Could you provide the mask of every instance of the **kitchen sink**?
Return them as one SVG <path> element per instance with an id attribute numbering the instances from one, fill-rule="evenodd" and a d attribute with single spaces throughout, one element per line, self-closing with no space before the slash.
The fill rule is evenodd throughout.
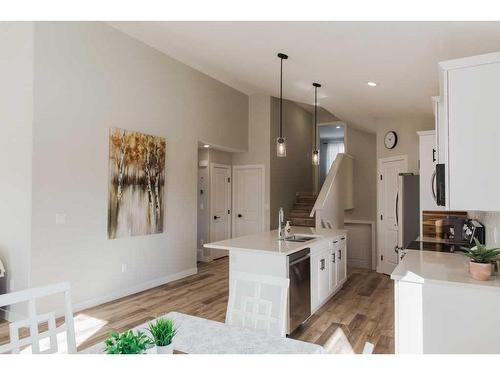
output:
<path id="1" fill-rule="evenodd" d="M 293 235 L 288 237 L 287 237 L 283 240 L 287 241 L 292 242 L 306 242 L 312 240 L 313 240 L 317 237 L 306 236 L 298 235 Z"/>

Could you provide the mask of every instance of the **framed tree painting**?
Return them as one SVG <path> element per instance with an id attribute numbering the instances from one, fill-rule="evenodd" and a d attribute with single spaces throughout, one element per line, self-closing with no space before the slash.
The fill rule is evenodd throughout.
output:
<path id="1" fill-rule="evenodd" d="M 166 151 L 166 138 L 111 127 L 109 137 L 109 172 L 108 195 L 108 238 L 112 239 L 122 237 L 153 234 L 163 232 L 164 214 L 164 199 Z"/>

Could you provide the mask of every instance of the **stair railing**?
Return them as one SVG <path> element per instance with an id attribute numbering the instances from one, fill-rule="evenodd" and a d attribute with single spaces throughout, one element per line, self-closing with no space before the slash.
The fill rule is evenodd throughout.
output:
<path id="1" fill-rule="evenodd" d="M 354 208 L 353 195 L 353 165 L 354 159 L 351 155 L 344 153 L 338 153 L 327 175 L 309 217 L 315 217 L 315 225 L 317 229 L 324 228 L 340 229 L 344 228 L 344 210 Z"/>

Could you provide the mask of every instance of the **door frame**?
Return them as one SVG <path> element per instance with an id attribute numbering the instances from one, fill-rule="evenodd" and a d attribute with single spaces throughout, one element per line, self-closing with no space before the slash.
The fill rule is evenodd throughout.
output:
<path id="1" fill-rule="evenodd" d="M 232 170 L 233 181 L 234 183 L 235 170 L 254 169 L 260 169 L 261 171 L 262 180 L 261 189 L 262 193 L 261 206 L 261 230 L 265 231 L 266 226 L 265 219 L 266 215 L 265 212 L 266 190 L 266 186 L 265 165 L 259 164 L 251 164 L 247 165 L 233 165 Z M 236 227 L 236 212 L 233 207 L 231 207 L 232 217 L 232 234 L 236 233 L 235 225 Z M 232 203 L 236 202 L 236 188 L 232 188 Z"/>
<path id="2" fill-rule="evenodd" d="M 223 168 L 228 170 L 230 179 L 229 183 L 229 187 L 230 191 L 226 198 L 226 203 L 229 208 L 230 212 L 232 213 L 232 201 L 231 203 L 232 195 L 232 174 L 231 165 L 215 163 L 210 163 L 210 168 L 209 175 L 210 173 L 209 200 L 209 234 L 210 242 L 214 242 L 212 238 L 212 218 L 213 214 L 212 210 L 213 206 L 212 203 L 214 191 L 213 186 L 213 180 L 214 176 L 213 169 L 216 168 Z M 227 223 L 227 229 L 229 237 L 227 238 L 231 238 L 232 232 L 232 214 L 230 214 L 229 213 Z"/>
<path id="3" fill-rule="evenodd" d="M 401 154 L 403 155 L 390 156 L 392 157 L 379 158 L 377 162 L 377 221 L 377 242 L 376 256 L 377 262 L 376 271 L 379 273 L 385 273 L 385 266 L 380 259 L 382 254 L 381 249 L 382 248 L 381 243 L 382 238 L 381 231 L 382 229 L 380 217 L 380 211 L 382 196 L 381 181 L 379 177 L 381 174 L 381 169 L 382 164 L 386 162 L 399 161 L 404 161 L 405 171 L 408 172 L 408 154 Z"/>

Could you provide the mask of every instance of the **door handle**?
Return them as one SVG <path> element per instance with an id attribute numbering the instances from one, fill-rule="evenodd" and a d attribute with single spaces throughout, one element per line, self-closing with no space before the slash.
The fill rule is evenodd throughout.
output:
<path id="1" fill-rule="evenodd" d="M 436 173 L 435 171 L 434 171 L 431 178 L 431 189 L 434 201 L 437 203 L 437 199 L 435 187 Z"/>
<path id="2" fill-rule="evenodd" d="M 436 149 L 434 147 L 432 151 L 433 151 L 432 159 L 434 163 L 435 161 L 436 163 L 436 156 L 435 158 L 436 153 Z"/>
<path id="3" fill-rule="evenodd" d="M 398 210 L 399 190 L 396 195 L 395 208 L 396 225 L 397 226 L 399 225 Z"/>
<path id="4" fill-rule="evenodd" d="M 238 214 L 237 216 L 238 218 L 242 218 L 243 215 L 242 214 Z"/>
<path id="5" fill-rule="evenodd" d="M 218 216 L 214 215 L 213 219 L 215 220 L 220 218 L 220 216 Z"/>

